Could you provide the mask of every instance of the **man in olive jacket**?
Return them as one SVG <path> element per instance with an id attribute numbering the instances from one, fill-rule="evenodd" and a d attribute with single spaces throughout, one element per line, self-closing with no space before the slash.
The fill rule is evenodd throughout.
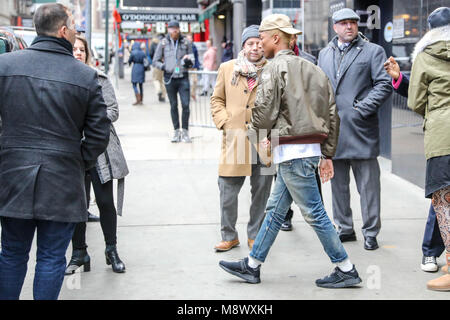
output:
<path id="1" fill-rule="evenodd" d="M 110 122 L 107 117 L 105 104 L 95 70 L 76 60 L 73 56 L 73 45 L 76 33 L 74 20 L 69 10 L 63 5 L 54 3 L 40 6 L 33 17 L 38 36 L 28 49 L 0 56 L 0 113 L 4 124 L 1 138 L 0 193 L 0 212 L 2 231 L 2 249 L 0 257 L 0 299 L 18 299 L 26 273 L 28 256 L 36 229 L 37 231 L 37 261 L 34 280 L 33 294 L 35 299 L 57 299 L 63 280 L 66 263 L 65 254 L 76 223 L 86 221 L 88 217 L 84 184 L 85 171 L 94 165 L 97 158 L 107 147 L 110 131 Z"/>
<path id="2" fill-rule="evenodd" d="M 318 64 L 327 75 L 331 82 L 335 93 L 337 110 L 341 120 L 340 131 L 336 153 L 333 159 L 335 175 L 331 182 L 332 186 L 332 203 L 334 220 L 337 226 L 341 241 L 355 241 L 356 237 L 353 226 L 352 211 L 350 207 L 349 173 L 351 166 L 361 198 L 361 207 L 363 222 L 362 231 L 365 239 L 364 248 L 370 250 L 378 249 L 376 238 L 381 227 L 380 212 L 380 171 L 377 157 L 379 153 L 379 129 L 378 110 L 391 94 L 392 90 L 389 76 L 384 72 L 383 65 L 386 60 L 386 55 L 382 47 L 371 43 L 358 34 L 358 25 L 359 17 L 353 10 L 346 8 L 333 13 L 334 29 L 338 35 L 320 52 Z"/>
<path id="3" fill-rule="evenodd" d="M 220 261 L 219 265 L 226 271 L 251 283 L 260 283 L 260 268 L 274 242 L 290 206 L 293 201 L 298 205 L 305 220 L 314 230 L 330 260 L 336 267 L 330 275 L 316 281 L 316 286 L 328 288 L 341 288 L 354 286 L 362 282 L 355 267 L 351 262 L 325 210 L 320 196 L 315 173 L 320 161 L 320 173 L 324 183 L 333 177 L 333 167 L 331 159 L 326 159 L 333 157 L 336 149 L 339 121 L 335 111 L 334 97 L 331 85 L 325 74 L 316 65 L 296 56 L 289 48 L 290 36 L 301 32 L 293 28 L 289 18 L 281 14 L 272 14 L 263 20 L 259 29 L 261 42 L 266 58 L 274 58 L 263 70 L 252 115 L 252 120 L 249 126 L 249 136 L 256 134 L 261 137 L 264 130 L 270 130 L 273 148 L 273 160 L 278 166 L 278 175 L 272 192 L 266 206 L 266 216 L 256 238 L 249 256 L 238 262 Z"/>

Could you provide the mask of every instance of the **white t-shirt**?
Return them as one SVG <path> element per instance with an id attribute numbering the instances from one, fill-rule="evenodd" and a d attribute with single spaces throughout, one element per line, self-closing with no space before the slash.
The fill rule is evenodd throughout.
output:
<path id="1" fill-rule="evenodd" d="M 305 158 L 310 157 L 321 156 L 321 148 L 319 143 L 315 143 L 311 144 L 285 144 L 277 145 L 273 150 L 273 159 L 275 164 L 278 164 L 287 161 L 295 159 Z"/>

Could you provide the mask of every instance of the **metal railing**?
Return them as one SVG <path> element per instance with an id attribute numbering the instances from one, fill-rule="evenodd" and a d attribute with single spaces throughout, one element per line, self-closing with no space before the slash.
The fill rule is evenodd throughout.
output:
<path id="1" fill-rule="evenodd" d="M 216 128 L 212 119 L 210 105 L 210 98 L 213 92 L 217 75 L 217 71 L 195 71 L 191 70 L 189 73 L 189 79 L 191 88 L 190 107 L 190 126 L 200 127 Z M 207 80 L 207 84 L 203 83 Z"/>
<path id="2" fill-rule="evenodd" d="M 392 128 L 412 127 L 421 126 L 423 123 L 423 118 L 418 114 L 411 110 L 407 105 L 407 98 L 404 97 L 395 92 L 394 91 L 392 102 Z"/>
<path id="3" fill-rule="evenodd" d="M 215 126 L 211 116 L 210 103 L 210 98 L 213 92 L 216 78 L 217 76 L 217 71 L 191 71 L 189 73 L 189 77 L 191 89 L 190 108 L 190 126 L 214 128 Z M 412 127 L 421 126 L 423 123 L 423 118 L 407 107 L 407 98 L 406 98 L 394 92 L 392 102 L 392 128 Z M 208 89 L 204 92 L 204 81 L 208 80 Z"/>

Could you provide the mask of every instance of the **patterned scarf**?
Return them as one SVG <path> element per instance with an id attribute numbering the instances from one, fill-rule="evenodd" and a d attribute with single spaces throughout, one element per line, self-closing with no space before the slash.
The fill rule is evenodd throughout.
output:
<path id="1" fill-rule="evenodd" d="M 245 57 L 244 50 L 239 52 L 236 62 L 234 66 L 233 75 L 231 83 L 233 85 L 237 85 L 238 80 L 240 75 L 247 78 L 252 78 L 256 80 L 258 73 L 263 67 L 266 60 L 264 57 L 256 63 L 251 62 Z"/>

